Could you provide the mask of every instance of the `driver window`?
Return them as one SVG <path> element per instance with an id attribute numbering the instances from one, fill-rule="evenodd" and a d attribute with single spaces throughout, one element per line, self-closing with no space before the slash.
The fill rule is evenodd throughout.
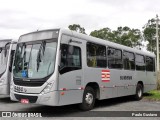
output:
<path id="1" fill-rule="evenodd" d="M 81 69 L 81 49 L 79 47 L 65 44 L 61 44 L 61 59 L 60 70 L 61 68 L 60 72 L 61 74 L 71 71 Z"/>

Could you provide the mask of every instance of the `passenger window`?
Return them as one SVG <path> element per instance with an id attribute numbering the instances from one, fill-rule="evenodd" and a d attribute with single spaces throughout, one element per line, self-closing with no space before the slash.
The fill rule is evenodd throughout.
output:
<path id="1" fill-rule="evenodd" d="M 107 61 L 106 52 L 106 48 L 105 46 L 92 43 L 88 42 L 87 45 L 87 63 L 88 67 L 100 67 L 104 68 L 107 67 Z"/>
<path id="2" fill-rule="evenodd" d="M 134 53 L 129 52 L 125 51 L 123 53 L 123 61 L 124 69 L 129 70 L 135 70 L 135 58 Z"/>
<path id="3" fill-rule="evenodd" d="M 146 56 L 146 71 L 155 71 L 155 65 L 154 58 Z"/>
<path id="4" fill-rule="evenodd" d="M 143 55 L 136 54 L 136 70 L 140 70 L 143 71 L 145 70 L 145 59 Z"/>
<path id="5" fill-rule="evenodd" d="M 81 69 L 82 68 L 81 65 L 82 67 L 81 62 L 81 49 L 78 47 L 65 44 L 61 44 L 61 59 L 60 70 L 60 74 L 62 74 L 70 71 L 77 70 Z"/>
<path id="6" fill-rule="evenodd" d="M 108 67 L 111 68 L 116 68 L 121 69 L 123 67 L 122 60 L 122 51 L 121 50 L 109 47 L 108 48 L 107 52 L 108 56 Z"/>

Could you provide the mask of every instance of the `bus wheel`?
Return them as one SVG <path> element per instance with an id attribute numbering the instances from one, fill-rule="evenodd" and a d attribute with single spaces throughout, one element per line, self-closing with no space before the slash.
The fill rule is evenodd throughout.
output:
<path id="1" fill-rule="evenodd" d="M 85 88 L 83 96 L 83 100 L 81 104 L 79 105 L 80 109 L 85 110 L 85 111 L 90 110 L 94 107 L 95 101 L 95 92 L 92 87 L 89 87 L 89 86 Z"/>
<path id="2" fill-rule="evenodd" d="M 141 100 L 143 96 L 143 88 L 141 84 L 137 84 L 136 91 L 135 99 L 137 100 Z"/>

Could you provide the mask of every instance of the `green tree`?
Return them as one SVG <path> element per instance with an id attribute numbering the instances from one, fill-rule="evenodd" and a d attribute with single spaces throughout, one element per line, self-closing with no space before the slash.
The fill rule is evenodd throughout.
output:
<path id="1" fill-rule="evenodd" d="M 131 47 L 135 47 L 139 46 L 139 48 L 142 44 L 141 45 L 142 39 L 141 31 L 138 29 L 130 29 L 130 28 L 126 26 L 124 27 L 118 27 L 116 31 L 113 31 L 114 35 L 115 33 L 116 38 L 116 42 L 123 45 Z"/>
<path id="2" fill-rule="evenodd" d="M 156 20 L 157 19 L 153 18 L 149 20 L 148 21 L 143 28 L 143 35 L 145 40 L 148 41 L 147 48 L 147 50 L 152 51 L 156 54 Z M 157 79 L 158 84 L 157 88 L 160 89 L 160 79 Z M 160 38 L 160 30 L 159 30 L 158 35 Z M 160 29 L 160 25 L 158 25 L 158 30 L 159 28 Z"/>
<path id="3" fill-rule="evenodd" d="M 74 25 L 70 25 L 67 27 L 71 30 L 81 33 L 86 34 L 85 31 L 84 27 L 82 27 L 78 24 L 72 24 Z"/>
<path id="4" fill-rule="evenodd" d="M 139 46 L 139 48 L 142 44 L 141 45 L 142 38 L 141 31 L 138 29 L 130 29 L 130 28 L 126 26 L 124 27 L 118 27 L 117 30 L 112 31 L 110 28 L 104 28 L 99 30 L 95 30 L 90 33 L 90 35 L 95 37 L 107 40 L 121 44 L 127 46 L 131 47 L 135 47 Z"/>
<path id="5" fill-rule="evenodd" d="M 147 48 L 147 50 L 152 51 L 156 53 L 156 20 L 153 18 L 149 20 L 148 21 L 143 28 L 143 36 L 146 42 L 147 41 L 148 41 Z M 160 28 L 160 25 L 157 27 Z M 158 33 L 159 35 L 160 37 L 160 33 Z"/>
<path id="6" fill-rule="evenodd" d="M 111 29 L 107 27 L 99 30 L 95 30 L 90 33 L 90 36 L 96 37 L 102 39 L 108 40 L 114 42 L 115 42 L 114 35 L 111 30 Z"/>

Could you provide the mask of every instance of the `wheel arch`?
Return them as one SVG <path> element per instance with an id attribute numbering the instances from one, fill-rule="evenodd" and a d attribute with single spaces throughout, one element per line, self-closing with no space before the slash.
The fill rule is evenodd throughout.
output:
<path id="1" fill-rule="evenodd" d="M 144 92 L 144 86 L 143 81 L 138 81 L 137 86 L 139 83 L 142 87 L 142 88 Z"/>
<path id="2" fill-rule="evenodd" d="M 95 92 L 96 96 L 96 99 L 100 99 L 100 88 L 97 82 L 90 82 L 86 84 L 85 88 L 88 87 L 88 86 L 93 88 Z"/>

